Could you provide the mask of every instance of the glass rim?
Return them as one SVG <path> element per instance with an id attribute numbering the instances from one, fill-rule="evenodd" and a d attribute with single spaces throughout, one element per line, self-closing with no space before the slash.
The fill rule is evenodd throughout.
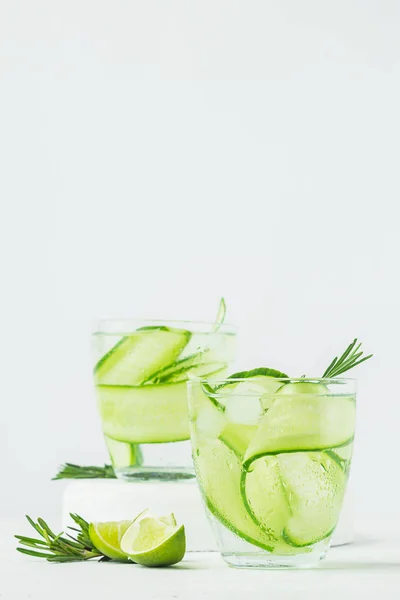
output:
<path id="1" fill-rule="evenodd" d="M 179 328 L 191 330 L 195 333 L 213 334 L 224 333 L 237 334 L 237 329 L 233 324 L 227 323 L 218 324 L 214 321 L 188 320 L 170 319 L 158 319 L 134 317 L 121 318 L 103 318 L 94 320 L 92 326 L 92 335 L 124 335 L 136 332 L 138 325 L 143 324 L 149 326 L 163 326 Z M 212 328 L 218 325 L 218 329 L 214 332 Z M 203 330 L 195 330 L 196 327 L 203 328 Z"/>
<path id="2" fill-rule="evenodd" d="M 213 397 L 224 396 L 235 396 L 224 389 L 218 389 L 219 386 L 224 386 L 231 383 L 235 383 L 257 381 L 257 376 L 245 378 L 241 377 L 237 378 L 234 377 L 221 380 L 203 378 L 189 379 L 188 385 L 200 384 L 204 391 L 204 383 L 208 386 L 206 394 Z M 271 378 L 271 381 L 274 380 L 281 383 L 309 383 L 331 385 L 344 385 L 351 386 L 354 394 L 355 393 L 357 380 L 354 378 L 313 378 L 311 377 L 303 378 L 277 377 Z M 277 392 L 260 391 L 244 392 L 240 391 L 237 395 L 244 396 L 275 396 Z M 311 392 L 308 395 L 322 396 L 336 394 L 329 389 L 327 394 Z M 212 389 L 208 388 L 212 385 Z"/>

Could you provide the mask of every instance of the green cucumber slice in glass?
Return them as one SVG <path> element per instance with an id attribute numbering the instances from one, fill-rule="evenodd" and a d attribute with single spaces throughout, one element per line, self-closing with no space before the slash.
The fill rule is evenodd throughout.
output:
<path id="1" fill-rule="evenodd" d="M 140 448 L 134 444 L 117 441 L 104 435 L 106 444 L 110 457 L 113 468 L 119 468 L 131 466 L 140 466 L 142 462 L 142 454 Z"/>
<path id="2" fill-rule="evenodd" d="M 242 474 L 242 494 L 250 515 L 263 529 L 272 530 L 279 541 L 279 549 L 275 546 L 275 553 L 291 553 L 287 546 L 298 548 L 309 546 L 330 536 L 337 523 L 345 490 L 347 477 L 338 463 L 325 452 L 312 453 L 300 452 L 275 457 L 268 456 L 257 459 L 251 466 L 251 470 Z"/>
<path id="3" fill-rule="evenodd" d="M 175 361 L 189 341 L 191 336 L 190 331 L 161 327 L 151 327 L 138 330 L 130 335 L 125 336 L 102 357 L 95 367 L 94 372 L 95 382 L 99 384 L 124 385 L 140 385 L 161 368 Z"/>
<path id="4" fill-rule="evenodd" d="M 326 450 L 325 452 L 338 463 L 345 473 L 348 473 L 350 469 L 351 461 L 353 453 L 353 442 L 349 443 L 351 444 L 330 450 Z"/>
<path id="5" fill-rule="evenodd" d="M 144 383 L 162 383 L 167 381 L 171 378 L 196 366 L 202 363 L 202 358 L 206 351 L 199 351 L 174 361 L 163 367 L 151 375 Z"/>
<path id="6" fill-rule="evenodd" d="M 227 418 L 226 426 L 219 437 L 239 458 L 243 457 L 251 441 L 256 434 L 260 415 L 269 408 L 274 398 L 273 394 L 283 385 L 280 381 L 269 375 L 259 374 L 261 371 L 270 373 L 274 370 L 261 368 L 243 373 L 251 373 L 250 377 L 244 381 L 229 382 L 218 388 L 218 394 L 224 394 L 218 397 L 218 402 L 223 409 Z"/>
<path id="7" fill-rule="evenodd" d="M 227 422 L 220 435 L 219 438 L 223 443 L 235 453 L 238 458 L 242 459 L 247 449 L 257 430 L 257 426 L 251 425 L 240 425 Z"/>
<path id="8" fill-rule="evenodd" d="M 250 464 L 260 456 L 306 450 L 316 450 L 329 449 L 349 444 L 353 440 L 355 421 L 355 399 L 350 396 L 318 396 L 309 394 L 285 395 L 278 392 L 274 401 L 260 422 L 257 432 L 246 451 L 244 467 L 248 468 Z"/>
<path id="9" fill-rule="evenodd" d="M 280 467 L 277 457 L 269 456 L 259 459 L 253 463 L 250 472 L 242 471 L 241 480 L 241 493 L 244 505 L 256 525 L 274 540 L 274 553 L 284 555 L 292 554 L 296 552 L 291 545 L 286 542 L 284 538 L 285 527 L 292 516 L 292 511 L 288 499 L 284 484 L 282 480 Z"/>
<path id="10" fill-rule="evenodd" d="M 281 455 L 277 458 L 292 514 L 285 526 L 284 535 L 287 542 L 295 547 L 302 547 L 314 544 L 331 535 L 338 521 L 346 487 L 347 476 L 338 463 L 325 452 L 315 453 L 301 453 Z"/>
<path id="11" fill-rule="evenodd" d="M 211 358 L 211 351 L 207 350 L 197 352 L 175 361 L 159 370 L 143 383 L 165 383 L 181 381 L 186 381 L 189 377 L 188 373 L 194 376 L 201 377 L 207 377 L 219 373 L 225 370 L 227 365 L 225 363 L 213 361 L 208 359 L 209 355 Z"/>
<path id="12" fill-rule="evenodd" d="M 226 363 L 218 362 L 213 363 L 208 363 L 198 364 L 186 370 L 177 371 L 170 376 L 167 381 L 168 383 L 173 382 L 177 382 L 186 381 L 191 377 L 189 376 L 196 377 L 214 378 L 223 376 L 227 368 Z"/>
<path id="13" fill-rule="evenodd" d="M 101 417 L 104 434 L 115 440 L 130 443 L 157 443 L 187 440 L 190 436 L 189 431 L 187 401 L 186 382 L 173 384 L 134 386 L 118 386 L 100 385 L 96 386 L 99 410 Z"/>
<path id="14" fill-rule="evenodd" d="M 265 532 L 254 523 L 245 506 L 240 491 L 240 483 L 242 468 L 240 459 L 224 443 L 216 439 L 208 439 L 203 444 L 195 439 L 196 452 L 194 454 L 194 461 L 196 465 L 200 488 L 207 506 L 212 515 L 220 521 L 224 526 L 244 540 L 261 548 L 272 551 L 275 540 L 274 537 Z"/>

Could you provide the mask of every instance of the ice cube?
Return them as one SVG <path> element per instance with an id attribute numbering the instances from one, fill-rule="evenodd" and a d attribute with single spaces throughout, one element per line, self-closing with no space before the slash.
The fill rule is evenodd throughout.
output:
<path id="1" fill-rule="evenodd" d="M 233 423 L 248 425 L 256 425 L 259 421 L 263 412 L 260 400 L 260 398 L 255 396 L 231 396 L 227 401 L 225 413 L 228 420 Z"/>

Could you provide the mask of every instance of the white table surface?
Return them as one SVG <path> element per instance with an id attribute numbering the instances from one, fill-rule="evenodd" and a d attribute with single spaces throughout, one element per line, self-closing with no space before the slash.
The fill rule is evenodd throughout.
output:
<path id="1" fill-rule="evenodd" d="M 400 596 L 400 522 L 397 533 L 391 528 L 393 522 L 368 524 L 358 528 L 357 543 L 331 550 L 327 558 L 317 569 L 290 571 L 266 571 L 238 570 L 227 567 L 218 554 L 203 553 L 189 554 L 181 564 L 169 569 L 149 569 L 132 565 L 109 563 L 50 564 L 43 560 L 21 555 L 15 551 L 14 533 L 30 535 L 29 528 L 22 519 L 4 519 L 0 520 L 0 600 L 66 600 L 86 598 L 114 600 L 129 598 L 140 600 L 186 599 L 191 600 L 205 599 L 254 600 L 270 598 L 271 600 L 292 599 L 344 600 L 348 598 L 398 600 Z"/>

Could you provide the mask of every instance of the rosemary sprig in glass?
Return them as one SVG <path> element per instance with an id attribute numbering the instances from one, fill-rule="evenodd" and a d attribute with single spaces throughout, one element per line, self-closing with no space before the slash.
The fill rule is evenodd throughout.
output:
<path id="1" fill-rule="evenodd" d="M 28 537 L 19 535 L 14 535 L 22 547 L 17 547 L 17 551 L 27 555 L 41 558 L 45 558 L 50 562 L 73 562 L 84 561 L 96 558 L 105 561 L 110 560 L 99 552 L 92 543 L 89 536 L 89 525 L 83 518 L 76 514 L 71 513 L 70 516 L 78 527 L 67 527 L 72 531 L 76 532 L 76 538 L 66 532 L 66 537 L 63 536 L 63 532 L 55 534 L 44 520 L 39 517 L 35 523 L 28 515 L 26 517 L 29 523 L 41 537 L 42 539 Z"/>
<path id="2" fill-rule="evenodd" d="M 322 377 L 325 378 L 333 378 L 346 372 L 365 361 L 371 358 L 373 354 L 363 357 L 363 351 L 360 349 L 362 344 L 360 341 L 357 345 L 357 337 L 346 349 L 340 357 L 341 358 L 335 357 L 325 371 Z"/>

